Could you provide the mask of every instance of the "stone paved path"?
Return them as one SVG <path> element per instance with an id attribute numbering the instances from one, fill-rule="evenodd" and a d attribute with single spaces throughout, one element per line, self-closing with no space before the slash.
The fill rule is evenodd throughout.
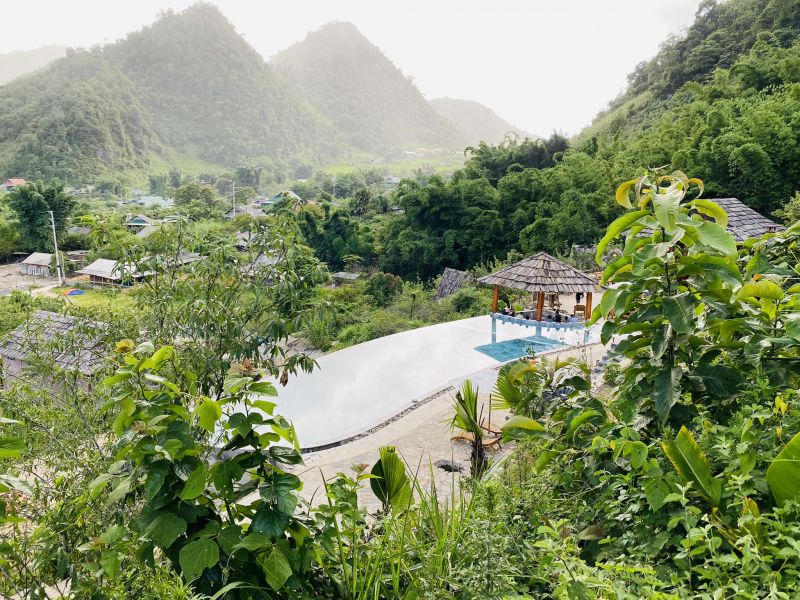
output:
<path id="1" fill-rule="evenodd" d="M 441 497 L 447 496 L 452 485 L 459 485 L 459 473 L 449 473 L 432 465 L 439 460 L 453 461 L 462 466 L 465 475 L 469 472 L 469 445 L 463 442 L 451 440 L 452 434 L 449 425 L 453 412 L 452 408 L 453 396 L 461 381 L 443 382 L 443 387 L 452 386 L 451 392 L 442 394 L 374 433 L 339 447 L 306 455 L 305 464 L 294 470 L 304 482 L 303 497 L 314 505 L 324 501 L 323 477 L 327 479 L 335 476 L 338 471 L 353 475 L 351 465 L 363 463 L 372 466 L 377 459 L 379 447 L 393 444 L 409 466 L 412 473 L 416 471 L 420 486 L 429 487 L 434 480 Z M 489 395 L 494 386 L 499 365 L 469 376 L 479 388 L 479 398 L 483 405 L 483 415 L 488 416 Z M 606 352 L 601 344 L 595 344 L 582 348 L 561 350 L 549 353 L 553 356 L 584 356 L 592 365 Z M 367 486 L 360 494 L 360 499 L 370 512 L 376 510 L 380 505 Z M 502 425 L 508 412 L 492 410 L 491 419 L 493 425 Z M 504 444 L 502 450 L 491 453 L 492 460 L 496 460 L 509 450 L 509 445 Z"/>

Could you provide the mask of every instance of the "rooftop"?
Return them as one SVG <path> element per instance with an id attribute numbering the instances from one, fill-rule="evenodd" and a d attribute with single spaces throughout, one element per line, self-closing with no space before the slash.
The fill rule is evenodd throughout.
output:
<path id="1" fill-rule="evenodd" d="M 49 253 L 45 253 L 35 252 L 22 261 L 22 264 L 29 265 L 46 266 L 50 266 L 52 261 L 53 255 Z"/>
<path id="2" fill-rule="evenodd" d="M 481 277 L 478 281 L 485 284 L 517 289 L 530 292 L 559 293 L 593 293 L 603 291 L 594 279 L 581 271 L 546 253 L 540 252 L 487 276 Z"/>
<path id="3" fill-rule="evenodd" d="M 50 357 L 61 369 L 76 370 L 84 374 L 91 374 L 101 366 L 104 360 L 103 333 L 107 328 L 106 324 L 48 311 L 37 311 L 29 319 L 6 336 L 0 343 L 0 356 L 12 360 L 27 361 L 32 355 L 44 358 Z"/>

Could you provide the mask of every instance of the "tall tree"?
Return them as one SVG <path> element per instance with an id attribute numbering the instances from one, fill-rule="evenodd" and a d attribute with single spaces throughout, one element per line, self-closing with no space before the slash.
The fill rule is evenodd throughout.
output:
<path id="1" fill-rule="evenodd" d="M 46 185 L 41 182 L 36 182 L 13 189 L 7 196 L 7 202 L 9 206 L 16 214 L 19 223 L 20 243 L 20 249 L 28 251 L 43 251 L 52 249 L 52 235 L 48 211 L 53 212 L 57 236 L 63 234 L 70 216 L 76 205 L 76 198 L 65 192 L 63 183 L 55 183 Z"/>

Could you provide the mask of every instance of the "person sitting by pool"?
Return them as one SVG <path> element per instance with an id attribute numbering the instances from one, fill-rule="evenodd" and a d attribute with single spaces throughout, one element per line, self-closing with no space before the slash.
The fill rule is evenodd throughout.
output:
<path id="1" fill-rule="evenodd" d="M 563 319 L 559 309 L 557 308 L 555 311 L 554 321 L 557 323 L 561 323 Z"/>
<path id="2" fill-rule="evenodd" d="M 507 301 L 505 306 L 502 311 L 503 316 L 504 315 L 511 316 L 515 316 L 516 314 L 514 310 L 511 306 L 509 302 Z"/>
<path id="3" fill-rule="evenodd" d="M 569 319 L 569 322 L 572 323 L 577 323 L 578 321 L 578 317 L 576 316 L 578 315 L 572 314 Z"/>

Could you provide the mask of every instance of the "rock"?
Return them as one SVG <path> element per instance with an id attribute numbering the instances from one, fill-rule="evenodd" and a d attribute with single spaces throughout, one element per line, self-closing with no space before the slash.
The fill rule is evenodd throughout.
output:
<path id="1" fill-rule="evenodd" d="M 462 466 L 457 463 L 453 461 L 445 460 L 439 460 L 434 463 L 436 467 L 441 469 L 447 472 L 462 472 Z"/>

